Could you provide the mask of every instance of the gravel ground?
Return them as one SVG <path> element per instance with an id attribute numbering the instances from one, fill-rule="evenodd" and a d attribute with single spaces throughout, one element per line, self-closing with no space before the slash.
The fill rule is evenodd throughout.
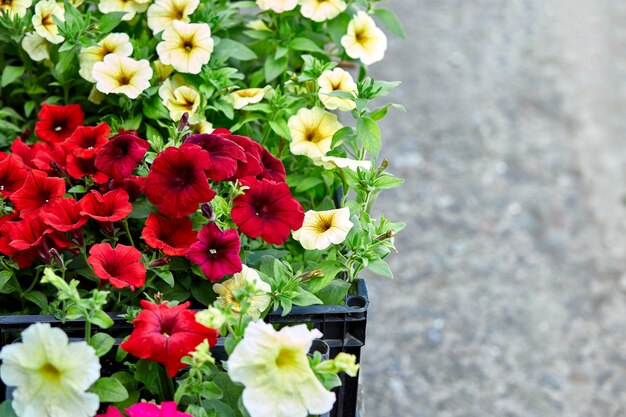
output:
<path id="1" fill-rule="evenodd" d="M 386 61 L 371 67 L 377 78 L 404 81 L 391 98 L 407 106 L 409 113 L 392 113 L 384 123 L 385 151 L 394 173 L 408 179 L 405 187 L 387 193 L 377 207 L 394 220 L 407 221 L 407 230 L 396 239 L 400 254 L 392 256 L 393 281 L 372 277 L 368 280 L 371 302 L 367 344 L 363 353 L 364 417 L 452 417 L 519 416 L 614 417 L 626 415 L 626 214 L 621 200 L 626 193 L 626 119 L 621 113 L 626 107 L 626 3 L 613 0 L 393 0 L 388 5 L 399 14 L 407 29 L 407 40 L 391 39 Z"/>

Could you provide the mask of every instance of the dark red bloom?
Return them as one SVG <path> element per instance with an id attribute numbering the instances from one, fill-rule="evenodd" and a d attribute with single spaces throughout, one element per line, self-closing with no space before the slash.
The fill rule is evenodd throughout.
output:
<path id="1" fill-rule="evenodd" d="M 193 351 L 202 341 L 207 340 L 210 346 L 214 346 L 217 342 L 217 331 L 206 327 L 195 321 L 196 312 L 188 309 L 190 303 L 186 302 L 177 306 L 169 307 L 167 301 L 159 305 L 153 304 L 145 300 L 140 301 L 143 309 L 132 323 L 135 327 L 128 340 L 121 344 L 121 348 L 137 357 L 157 362 L 164 365 L 170 377 L 174 377 L 178 371 L 186 366 L 181 359 Z"/>
<path id="2" fill-rule="evenodd" d="M 39 120 L 35 125 L 35 134 L 42 140 L 51 143 L 61 143 L 71 135 L 75 129 L 83 124 L 84 120 L 84 115 L 80 105 L 74 104 L 63 106 L 44 103 L 38 115 Z"/>
<path id="3" fill-rule="evenodd" d="M 175 256 L 184 256 L 191 245 L 197 241 L 198 232 L 192 230 L 192 221 L 185 217 L 176 219 L 170 219 L 151 213 L 147 219 L 142 233 L 142 237 L 150 247 L 162 250 L 166 255 Z"/>
<path id="4" fill-rule="evenodd" d="M 60 178 L 55 178 L 47 177 L 45 172 L 33 170 L 29 172 L 22 187 L 11 195 L 10 199 L 14 205 L 16 210 L 23 214 L 34 211 L 46 206 L 55 199 L 65 195 L 65 181 Z"/>
<path id="5" fill-rule="evenodd" d="M 19 158 L 24 165 L 34 169 L 36 167 L 32 163 L 33 155 L 34 151 L 33 149 L 33 145 L 28 145 L 23 142 L 21 138 L 17 138 L 11 145 L 11 151 L 13 155 Z"/>
<path id="6" fill-rule="evenodd" d="M 245 136 L 233 135 L 229 135 L 228 138 L 236 143 L 244 149 L 246 156 L 246 161 L 244 162 L 238 161 L 238 169 L 233 178 L 243 178 L 249 176 L 256 176 L 263 173 L 264 169 L 261 162 L 262 158 L 263 148 L 260 144 Z"/>
<path id="7" fill-rule="evenodd" d="M 95 156 L 88 159 L 84 159 L 71 154 L 67 155 L 67 162 L 66 169 L 69 175 L 73 178 L 79 179 L 87 176 L 91 176 L 96 184 L 105 184 L 109 179 L 107 175 L 97 170 L 95 166 Z"/>
<path id="8" fill-rule="evenodd" d="M 188 137 L 184 142 L 199 145 L 210 154 L 211 166 L 206 172 L 207 176 L 212 180 L 217 181 L 221 181 L 234 176 L 237 171 L 238 163 L 245 163 L 247 159 L 243 148 L 231 140 L 225 135 L 203 134 L 196 134 Z"/>
<path id="9" fill-rule="evenodd" d="M 159 405 L 153 403 L 143 402 L 138 403 L 130 407 L 125 410 L 129 417 L 194 417 L 190 414 L 178 411 L 176 403 L 172 401 L 164 402 Z M 100 414 L 95 417 L 125 417 L 115 406 L 109 406 L 105 414 Z"/>
<path id="10" fill-rule="evenodd" d="M 144 264 L 140 262 L 142 255 L 135 247 L 118 244 L 114 250 L 108 242 L 104 244 L 96 244 L 92 246 L 89 252 L 88 262 L 93 268 L 95 275 L 101 279 L 109 281 L 112 286 L 119 288 L 130 287 L 133 292 L 135 288 L 141 287 L 145 284 L 146 278 L 146 270 Z"/>
<path id="11" fill-rule="evenodd" d="M 284 183 L 279 183 L 265 179 L 259 180 L 252 178 L 246 178 L 241 183 L 251 188 L 246 190 L 245 194 L 234 199 L 232 213 L 232 219 L 242 232 L 248 236 L 254 238 L 260 237 L 268 243 L 279 245 L 283 243 L 289 238 L 291 230 L 298 230 L 302 225 L 304 218 L 304 211 L 302 206 L 291 194 L 288 186 Z"/>
<path id="12" fill-rule="evenodd" d="M 9 197 L 16 191 L 22 187 L 28 174 L 27 170 L 21 161 L 13 155 L 9 154 L 3 154 L 4 158 L 0 162 L 0 195 L 3 197 Z"/>
<path id="13" fill-rule="evenodd" d="M 127 217 L 132 210 L 132 205 L 129 201 L 129 197 L 125 190 L 120 189 L 109 192 L 103 195 L 97 191 L 93 190 L 79 201 L 81 208 L 80 214 L 94 219 L 101 222 L 114 222 L 119 221 Z"/>
<path id="14" fill-rule="evenodd" d="M 205 171 L 211 168 L 210 157 L 207 152 L 197 145 L 191 144 L 183 144 L 180 148 L 170 147 L 161 152 L 155 159 L 141 190 L 162 214 L 173 217 L 183 217 L 196 211 L 199 205 L 213 199 L 215 192 L 210 188 Z"/>
<path id="15" fill-rule="evenodd" d="M 216 282 L 228 274 L 233 274 L 242 270 L 242 264 L 239 256 L 240 246 L 240 241 L 238 233 L 235 229 L 228 229 L 222 232 L 214 222 L 210 222 L 202 228 L 199 234 L 199 240 L 190 247 L 185 256 L 195 264 L 200 265 L 203 272 L 211 282 Z"/>
<path id="16" fill-rule="evenodd" d="M 63 249 L 68 248 L 71 244 L 62 234 L 54 230 L 44 223 L 38 214 L 32 213 L 23 217 L 21 221 L 8 223 L 9 227 L 10 247 L 18 251 L 26 251 L 32 256 L 36 255 L 44 261 L 49 261 L 51 256 L 49 252 L 51 248 Z"/>
<path id="17" fill-rule="evenodd" d="M 36 168 L 45 171 L 50 175 L 53 176 L 61 177 L 65 175 L 62 168 L 65 168 L 66 164 L 66 151 L 58 144 L 48 144 L 39 142 L 33 145 L 32 164 Z"/>
<path id="18" fill-rule="evenodd" d="M 82 159 L 90 159 L 96 156 L 102 147 L 108 142 L 107 138 L 110 133 L 110 129 L 107 123 L 102 123 L 96 126 L 79 126 L 73 133 L 73 134 L 62 143 L 62 147 L 66 150 L 66 152 Z"/>
<path id="19" fill-rule="evenodd" d="M 262 173 L 257 176 L 257 179 L 268 179 L 277 182 L 286 182 L 286 171 L 282 162 L 277 158 L 272 155 L 268 150 L 264 148 L 261 157 L 261 164 L 264 170 Z"/>
<path id="20" fill-rule="evenodd" d="M 141 161 L 149 148 L 149 143 L 133 134 L 127 133 L 121 133 L 114 137 L 103 146 L 97 156 L 95 162 L 96 168 L 116 180 L 120 181 L 127 177 L 131 174 Z"/>
<path id="21" fill-rule="evenodd" d="M 143 183 L 144 183 L 146 178 L 147 177 L 143 176 L 132 175 L 121 181 L 113 181 L 108 185 L 113 188 L 111 189 L 122 188 L 127 191 L 129 195 L 129 199 L 132 203 L 139 197 Z"/>
<path id="22" fill-rule="evenodd" d="M 87 221 L 89 218 L 81 214 L 81 205 L 75 200 L 71 198 L 58 198 L 39 213 L 44 223 L 54 229 L 62 232 L 66 232 L 81 228 Z"/>

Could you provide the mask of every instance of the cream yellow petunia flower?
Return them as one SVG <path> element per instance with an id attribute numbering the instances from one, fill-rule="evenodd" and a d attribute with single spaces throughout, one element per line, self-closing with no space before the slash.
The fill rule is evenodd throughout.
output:
<path id="1" fill-rule="evenodd" d="M 4 0 L 0 2 L 0 12 L 4 11 L 8 12 L 9 17 L 17 16 L 21 18 L 25 16 L 27 10 L 32 4 L 32 0 Z"/>
<path id="2" fill-rule="evenodd" d="M 296 155 L 305 155 L 311 158 L 324 156 L 330 150 L 333 136 L 343 126 L 338 121 L 337 116 L 331 113 L 325 111 L 318 107 L 311 109 L 301 108 L 296 115 L 290 117 L 288 121 L 288 127 L 290 131 L 292 139 L 290 146 L 291 152 Z"/>
<path id="3" fill-rule="evenodd" d="M 319 93 L 318 95 L 321 101 L 327 109 L 332 110 L 350 111 L 356 108 L 356 103 L 352 99 L 341 97 L 330 96 L 331 93 L 337 91 L 343 91 L 351 94 L 355 96 L 358 94 L 358 88 L 351 75 L 346 71 L 340 68 L 334 68 L 336 69 L 324 71 L 318 79 Z"/>
<path id="4" fill-rule="evenodd" d="M 347 8 L 347 4 L 342 0 L 302 0 L 301 5 L 301 14 L 305 17 L 317 22 L 321 22 L 333 19 L 336 17 Z"/>
<path id="5" fill-rule="evenodd" d="M 22 41 L 22 47 L 27 53 L 32 60 L 38 62 L 50 58 L 48 48 L 50 44 L 47 40 L 35 32 L 27 32 Z"/>
<path id="6" fill-rule="evenodd" d="M 289 11 L 295 9 L 298 4 L 298 0 L 256 0 L 257 5 L 264 11 L 271 10 L 277 13 L 282 13 L 285 11 Z"/>
<path id="7" fill-rule="evenodd" d="M 180 85 L 173 89 L 170 85 L 164 89 L 166 81 L 160 89 L 159 94 L 162 99 L 164 105 L 169 111 L 171 119 L 176 122 L 180 120 L 185 112 L 189 114 L 189 122 L 193 123 L 198 121 L 197 112 L 200 102 L 200 93 L 194 88 L 187 85 Z M 162 89 L 165 90 L 162 94 Z"/>
<path id="8" fill-rule="evenodd" d="M 207 121 L 205 117 L 201 117 L 201 119 L 196 123 L 192 123 L 190 124 L 190 128 L 194 134 L 208 134 L 212 133 L 215 129 L 212 123 Z"/>
<path id="9" fill-rule="evenodd" d="M 132 20 L 135 16 L 138 13 L 146 11 L 150 3 L 146 1 L 126 0 L 100 0 L 98 4 L 98 8 L 100 12 L 104 13 L 117 12 L 123 12 L 127 13 L 123 16 L 122 20 L 127 21 Z"/>
<path id="10" fill-rule="evenodd" d="M 167 65 L 163 64 L 160 60 L 156 60 L 153 62 L 154 68 L 154 69 L 157 79 L 157 83 L 161 83 L 163 82 L 173 73 L 174 69 L 171 65 Z"/>
<path id="11" fill-rule="evenodd" d="M 347 168 L 356 172 L 360 168 L 370 171 L 372 165 L 370 161 L 359 160 L 355 160 L 347 158 L 336 157 L 328 156 L 323 156 L 321 157 L 313 158 L 314 165 L 321 166 L 328 170 L 338 168 L 342 169 Z"/>
<path id="12" fill-rule="evenodd" d="M 305 213 L 304 221 L 302 226 L 299 230 L 292 232 L 293 238 L 299 241 L 304 248 L 310 250 L 316 249 L 321 250 L 328 248 L 331 244 L 339 244 L 343 242 L 354 225 L 350 220 L 350 212 L 348 208 L 339 209 L 324 211 L 318 211 L 310 210 Z"/>
<path id="13" fill-rule="evenodd" d="M 92 71 L 92 75 L 96 81 L 96 88 L 101 92 L 108 94 L 124 94 L 130 98 L 135 99 L 146 89 L 150 86 L 150 82 L 153 72 L 147 60 L 141 60 L 137 61 L 131 58 L 114 54 L 110 54 L 105 57 L 103 61 L 95 64 Z"/>
<path id="14" fill-rule="evenodd" d="M 213 290 L 218 296 L 216 301 L 218 305 L 225 307 L 230 305 L 234 314 L 239 315 L 241 311 L 241 306 L 233 294 L 235 290 L 248 284 L 252 283 L 258 294 L 249 298 L 250 305 L 247 310 L 246 315 L 253 318 L 254 320 L 258 320 L 261 314 L 269 305 L 271 301 L 271 297 L 267 294 L 271 291 L 270 285 L 262 281 L 257 271 L 248 267 L 243 264 L 241 272 L 237 273 L 231 278 L 221 283 L 213 284 Z"/>
<path id="15" fill-rule="evenodd" d="M 37 34 L 54 44 L 58 44 L 64 41 L 64 37 L 59 34 L 57 25 L 54 21 L 53 16 L 62 21 L 64 21 L 64 11 L 63 4 L 55 2 L 54 0 L 41 0 L 35 6 L 35 12 L 32 18 L 32 23 Z"/>
<path id="16" fill-rule="evenodd" d="M 133 47 L 127 34 L 123 33 L 111 33 L 95 45 L 86 48 L 82 48 L 79 55 L 80 67 L 79 74 L 89 82 L 96 82 L 92 75 L 93 66 L 98 62 L 102 62 L 108 54 L 115 54 L 127 57 L 131 56 L 133 51 Z"/>
<path id="17" fill-rule="evenodd" d="M 174 21 L 171 26 L 164 30 L 162 36 L 163 40 L 157 45 L 157 52 L 162 63 L 173 66 L 178 72 L 197 74 L 199 73 L 203 65 L 209 62 L 214 46 L 214 42 L 211 36 L 211 31 L 209 25 L 205 23 L 187 23 L 179 21 Z"/>
<path id="18" fill-rule="evenodd" d="M 265 96 L 267 92 L 272 88 L 268 86 L 264 88 L 253 88 L 238 90 L 231 93 L 226 97 L 233 105 L 234 109 L 238 110 L 243 108 L 248 105 L 260 102 Z"/>
<path id="19" fill-rule="evenodd" d="M 199 0 L 156 0 L 147 10 L 148 25 L 155 35 L 171 26 L 174 21 L 178 20 L 184 22 L 189 22 L 189 15 L 195 11 L 199 4 Z"/>
<path id="20" fill-rule="evenodd" d="M 355 59 L 360 59 L 363 64 L 370 65 L 383 59 L 387 46 L 387 39 L 385 34 L 376 25 L 373 19 L 366 12 L 360 11 L 353 18 L 348 25 L 347 34 L 341 38 L 341 44 L 345 49 L 348 56 Z"/>

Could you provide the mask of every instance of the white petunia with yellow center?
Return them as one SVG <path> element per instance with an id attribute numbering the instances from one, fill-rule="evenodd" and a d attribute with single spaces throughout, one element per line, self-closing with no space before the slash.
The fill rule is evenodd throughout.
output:
<path id="1" fill-rule="evenodd" d="M 251 283 L 257 294 L 251 296 L 248 300 L 250 304 L 245 314 L 254 320 L 258 320 L 261 314 L 270 304 L 271 298 L 268 294 L 271 290 L 270 285 L 262 281 L 257 271 L 248 267 L 243 264 L 242 271 L 233 275 L 233 277 L 221 283 L 213 284 L 213 291 L 218 295 L 217 300 L 217 304 L 223 307 L 230 305 L 234 314 L 239 315 L 241 310 L 241 306 L 232 292 Z"/>
<path id="2" fill-rule="evenodd" d="M 45 60 L 50 58 L 48 48 L 50 44 L 47 40 L 35 32 L 27 32 L 22 41 L 22 47 L 27 53 L 32 60 L 37 62 Z"/>
<path id="3" fill-rule="evenodd" d="M 302 0 L 301 5 L 301 14 L 305 17 L 317 22 L 321 22 L 333 19 L 336 17 L 347 8 L 347 4 L 342 0 Z"/>
<path id="4" fill-rule="evenodd" d="M 137 13 L 144 12 L 149 7 L 149 2 L 145 1 L 127 0 L 99 0 L 98 7 L 99 11 L 103 13 L 118 12 L 125 12 L 125 14 L 122 18 L 122 20 L 127 21 L 132 20 Z"/>
<path id="5" fill-rule="evenodd" d="M 3 347 L 0 356 L 2 363 L 0 367 L 0 377 L 7 386 L 15 387 L 12 405 L 17 415 L 21 417 L 93 417 L 99 408 L 99 399 L 97 394 L 85 392 L 100 376 L 100 363 L 94 349 L 85 342 L 68 342 L 68 337 L 63 331 L 46 323 L 35 323 L 22 333 L 22 343 L 16 343 Z"/>
<path id="6" fill-rule="evenodd" d="M 383 31 L 377 27 L 373 19 L 365 12 L 359 11 L 348 24 L 347 34 L 341 38 L 341 44 L 345 49 L 348 56 L 355 59 L 360 59 L 363 64 L 369 65 L 382 60 L 387 48 L 387 38 Z"/>
<path id="7" fill-rule="evenodd" d="M 0 2 L 0 12 L 6 11 L 11 19 L 13 16 L 24 17 L 28 8 L 32 6 L 32 0 L 4 0 Z"/>
<path id="8" fill-rule="evenodd" d="M 111 54 L 115 54 L 126 57 L 132 56 L 133 47 L 127 34 L 123 33 L 111 33 L 95 45 L 86 48 L 82 48 L 79 55 L 80 67 L 79 74 L 88 81 L 93 82 L 97 81 L 92 76 L 93 66 L 98 62 L 102 62 L 107 55 Z"/>
<path id="9" fill-rule="evenodd" d="M 256 0 L 257 5 L 264 11 L 271 10 L 277 13 L 281 13 L 295 9 L 298 4 L 298 0 Z"/>
<path id="10" fill-rule="evenodd" d="M 208 134 L 212 133 L 215 129 L 212 123 L 207 121 L 205 117 L 201 117 L 199 121 L 196 123 L 190 123 L 190 128 L 194 134 Z"/>
<path id="11" fill-rule="evenodd" d="M 214 46 L 214 42 L 211 36 L 211 31 L 209 25 L 205 23 L 187 23 L 179 21 L 174 21 L 171 26 L 164 30 L 162 36 L 163 40 L 157 45 L 157 52 L 162 63 L 168 65 L 172 65 L 178 72 L 197 74 L 200 72 L 203 65 L 209 62 Z"/>
<path id="12" fill-rule="evenodd" d="M 318 95 L 321 101 L 327 109 L 331 110 L 350 111 L 356 108 L 356 104 L 353 99 L 336 96 L 330 96 L 331 92 L 342 91 L 351 94 L 354 98 L 358 93 L 358 88 L 351 75 L 346 71 L 340 68 L 334 68 L 336 69 L 324 71 L 318 79 L 319 90 Z"/>
<path id="13" fill-rule="evenodd" d="M 301 108 L 296 115 L 290 117 L 288 121 L 288 126 L 292 140 L 290 144 L 290 151 L 296 155 L 305 155 L 311 158 L 324 156 L 331 148 L 333 135 L 343 126 L 339 122 L 336 115 L 325 111 L 317 106 L 312 109 Z"/>
<path id="14" fill-rule="evenodd" d="M 62 21 L 64 21 L 64 10 L 63 5 L 52 0 L 41 0 L 35 6 L 35 11 L 32 19 L 32 23 L 36 33 L 51 43 L 58 44 L 64 41 L 64 37 L 59 34 L 58 27 L 53 18 L 53 16 Z"/>
<path id="15" fill-rule="evenodd" d="M 233 104 L 234 109 L 238 110 L 243 108 L 250 104 L 254 104 L 260 102 L 264 98 L 266 94 L 272 87 L 268 86 L 264 88 L 253 88 L 238 90 L 231 93 L 227 96 L 227 100 Z"/>
<path id="16" fill-rule="evenodd" d="M 299 230 L 292 232 L 293 238 L 299 241 L 304 248 L 310 250 L 322 250 L 327 248 L 333 244 L 339 244 L 343 242 L 354 225 L 350 220 L 350 212 L 348 208 L 339 209 L 324 211 L 318 211 L 310 210 L 305 213 L 304 221 L 302 226 Z"/>
<path id="17" fill-rule="evenodd" d="M 130 98 L 135 99 L 146 89 L 150 86 L 150 82 L 153 72 L 147 60 L 141 60 L 137 61 L 131 58 L 114 54 L 110 54 L 105 57 L 103 61 L 93 65 L 92 75 L 96 82 L 96 88 L 101 92 L 107 94 L 124 94 Z"/>
<path id="18" fill-rule="evenodd" d="M 370 161 L 359 160 L 355 160 L 348 158 L 326 156 L 321 157 L 313 158 L 314 165 L 321 166 L 328 170 L 338 168 L 342 169 L 346 168 L 351 170 L 357 172 L 359 167 L 369 172 L 372 165 Z"/>
<path id="19" fill-rule="evenodd" d="M 155 35 L 163 31 L 172 25 L 174 21 L 189 22 L 189 15 L 195 11 L 199 4 L 199 0 L 156 0 L 147 10 L 148 25 Z"/>
<path id="20" fill-rule="evenodd" d="M 313 341 L 323 336 L 318 329 L 309 330 L 305 324 L 282 328 L 279 332 L 270 324 L 258 321 L 248 324 L 242 340 L 235 348 L 228 361 L 228 373 L 232 380 L 244 384 L 242 400 L 251 417 L 303 417 L 327 413 L 331 410 L 335 400 L 335 394 L 326 390 L 311 370 L 307 355 Z"/>
<path id="21" fill-rule="evenodd" d="M 200 103 L 200 95 L 196 89 L 186 84 L 184 77 L 180 74 L 176 74 L 164 81 L 159 89 L 159 95 L 162 100 L 163 105 L 167 108 L 173 121 L 179 121 L 185 112 L 189 114 L 189 124 L 200 123 L 200 115 L 196 113 Z"/>

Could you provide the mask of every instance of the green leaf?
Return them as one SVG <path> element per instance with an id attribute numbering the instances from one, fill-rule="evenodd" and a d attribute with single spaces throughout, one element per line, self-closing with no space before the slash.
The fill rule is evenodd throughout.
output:
<path id="1" fill-rule="evenodd" d="M 381 138 L 380 129 L 376 121 L 370 118 L 360 118 L 357 122 L 357 137 L 363 146 L 372 156 L 376 157 L 381 147 Z"/>
<path id="2" fill-rule="evenodd" d="M 130 218 L 139 219 L 146 219 L 153 210 L 154 206 L 146 199 L 142 199 L 134 202 L 132 206 L 132 211 L 129 216 Z"/>
<path id="3" fill-rule="evenodd" d="M 85 186 L 81 185 L 75 185 L 68 190 L 67 193 L 86 193 L 86 189 Z"/>
<path id="4" fill-rule="evenodd" d="M 382 22 L 383 26 L 395 35 L 401 38 L 405 38 L 405 33 L 402 24 L 394 13 L 387 9 L 377 8 L 374 13 L 377 18 Z"/>
<path id="5" fill-rule="evenodd" d="M 7 400 L 4 400 L 0 405 L 0 417 L 18 417 L 14 410 L 12 406 L 11 401 Z"/>
<path id="6" fill-rule="evenodd" d="M 98 310 L 94 312 L 94 317 L 92 318 L 92 322 L 101 328 L 104 329 L 111 327 L 114 323 L 110 316 L 109 316 L 104 312 L 102 310 Z"/>
<path id="7" fill-rule="evenodd" d="M 265 78 L 267 82 L 273 81 L 285 71 L 288 61 L 288 57 L 283 57 L 279 59 L 275 59 L 271 54 L 265 62 L 264 66 Z"/>
<path id="8" fill-rule="evenodd" d="M 397 187 L 405 183 L 404 179 L 394 177 L 390 175 L 385 175 L 378 178 L 374 181 L 372 185 L 378 189 L 389 189 Z"/>
<path id="9" fill-rule="evenodd" d="M 90 391 L 98 395 L 100 402 L 107 402 L 111 403 L 123 401 L 128 398 L 128 392 L 119 380 L 109 377 L 107 377 L 98 379 L 90 389 Z"/>
<path id="10" fill-rule="evenodd" d="M 305 290 L 301 287 L 296 287 L 295 292 L 297 293 L 296 297 L 291 300 L 294 305 L 301 306 L 307 306 L 319 304 L 323 304 L 322 300 L 317 297 L 311 293 Z"/>
<path id="11" fill-rule="evenodd" d="M 277 121 L 271 120 L 269 122 L 270 127 L 279 137 L 284 138 L 290 138 L 291 136 L 287 123 L 284 119 L 281 119 Z"/>
<path id="12" fill-rule="evenodd" d="M 9 282 L 12 276 L 12 272 L 7 270 L 2 270 L 4 271 L 0 271 L 0 293 L 5 294 L 7 294 L 15 291 L 15 288 L 11 285 L 7 285 Z"/>
<path id="13" fill-rule="evenodd" d="M 325 305 L 341 305 L 345 303 L 345 298 L 352 284 L 342 280 L 332 280 L 327 286 L 317 293 L 317 296 L 322 300 Z"/>
<path id="14" fill-rule="evenodd" d="M 122 21 L 123 16 L 127 13 L 123 12 L 108 12 L 102 16 L 99 20 L 98 28 L 101 34 L 105 35 L 109 33 L 119 25 Z"/>
<path id="15" fill-rule="evenodd" d="M 32 291 L 24 295 L 24 297 L 26 300 L 30 301 L 36 305 L 42 310 L 43 310 L 48 307 L 48 302 L 47 298 L 42 292 L 38 291 Z"/>
<path id="16" fill-rule="evenodd" d="M 28 117 L 30 116 L 36 105 L 36 104 L 33 100 L 25 102 L 24 105 L 24 114 Z"/>
<path id="17" fill-rule="evenodd" d="M 156 275 L 160 278 L 168 285 L 173 288 L 175 284 L 174 278 L 172 272 L 165 270 L 166 271 L 161 271 L 155 270 Z"/>
<path id="18" fill-rule="evenodd" d="M 338 16 L 334 19 L 327 22 L 327 31 L 333 41 L 334 45 L 340 45 L 342 36 L 346 35 L 348 25 L 351 19 L 350 15 L 344 11 Z"/>
<path id="19" fill-rule="evenodd" d="M 222 402 L 230 406 L 231 410 L 238 410 L 238 402 L 241 395 L 243 391 L 243 385 L 233 382 L 230 378 L 226 372 L 220 372 L 215 376 L 214 381 L 216 385 L 220 388 L 223 394 L 221 401 Z M 239 413 L 236 414 L 240 415 Z"/>
<path id="20" fill-rule="evenodd" d="M 314 42 L 311 39 L 303 37 L 297 37 L 291 41 L 289 45 L 290 49 L 298 51 L 312 52 L 323 53 L 324 51 Z"/>
<path id="21" fill-rule="evenodd" d="M 303 192 L 308 190 L 320 184 L 323 184 L 323 179 L 316 177 L 308 177 L 300 181 L 299 181 L 296 187 L 296 192 Z"/>
<path id="22" fill-rule="evenodd" d="M 387 262 L 381 259 L 377 259 L 377 260 L 369 262 L 367 268 L 372 272 L 378 275 L 388 278 L 393 278 L 393 274 L 388 265 Z"/>
<path id="23" fill-rule="evenodd" d="M 214 53 L 216 58 L 221 60 L 225 60 L 232 58 L 244 61 L 256 59 L 257 55 L 249 48 L 242 43 L 229 39 L 224 38 L 216 45 Z"/>
<path id="24" fill-rule="evenodd" d="M 115 344 L 115 339 L 111 336 L 105 333 L 96 333 L 91 339 L 90 343 L 92 347 L 96 350 L 96 354 L 99 358 L 103 356 L 110 351 Z"/>
<path id="25" fill-rule="evenodd" d="M 10 84 L 18 79 L 25 71 L 25 67 L 21 66 L 6 66 L 3 71 L 2 76 L 0 80 L 0 86 L 4 87 Z"/>
<path id="26" fill-rule="evenodd" d="M 335 260 L 326 260 L 315 266 L 315 269 L 320 269 L 324 272 L 324 276 L 320 277 L 313 278 L 307 282 L 307 288 L 311 293 L 316 294 L 328 285 L 337 275 L 337 274 L 345 269 L 344 265 L 340 262 Z"/>

